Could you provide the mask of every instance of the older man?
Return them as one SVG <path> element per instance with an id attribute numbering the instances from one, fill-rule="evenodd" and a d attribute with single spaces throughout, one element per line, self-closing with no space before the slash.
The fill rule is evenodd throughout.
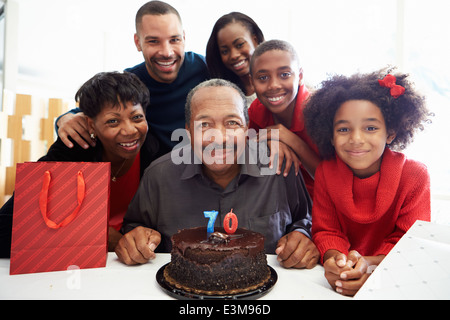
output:
<path id="1" fill-rule="evenodd" d="M 190 133 L 191 143 L 189 147 L 184 147 L 182 152 L 190 153 L 189 157 L 182 156 L 186 161 L 180 163 L 178 150 L 166 155 L 152 163 L 145 173 L 140 186 L 124 218 L 124 235 L 115 250 L 120 260 L 127 264 L 145 263 L 154 256 L 154 250 L 161 252 L 169 252 L 171 248 L 170 237 L 180 229 L 206 225 L 208 221 L 204 216 L 204 211 L 217 210 L 219 214 L 215 225 L 221 225 L 225 215 L 232 209 L 239 219 L 239 226 L 260 232 L 266 236 L 265 248 L 267 253 L 276 253 L 281 264 L 286 267 L 312 268 L 318 261 L 318 251 L 310 239 L 311 215 L 311 203 L 301 175 L 295 175 L 293 168 L 287 177 L 263 172 L 263 166 L 257 161 L 249 161 L 252 150 L 246 142 L 247 126 L 247 117 L 245 107 L 245 97 L 241 90 L 231 83 L 224 80 L 214 79 L 200 84 L 189 93 L 186 104 L 186 130 Z"/>

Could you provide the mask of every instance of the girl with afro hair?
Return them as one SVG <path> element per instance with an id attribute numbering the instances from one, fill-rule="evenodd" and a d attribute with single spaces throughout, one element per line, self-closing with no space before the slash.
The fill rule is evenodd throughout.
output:
<path id="1" fill-rule="evenodd" d="M 423 124 L 429 121 L 424 98 L 416 92 L 407 74 L 391 74 L 392 70 L 384 69 L 370 74 L 356 74 L 349 77 L 337 75 L 323 82 L 321 86 L 309 99 L 304 110 L 305 123 L 309 136 L 315 141 L 323 160 L 316 169 L 312 221 L 313 240 L 320 252 L 326 279 L 333 288 L 341 294 L 353 296 L 365 282 L 374 266 L 378 265 L 416 220 L 430 221 L 430 180 L 426 166 L 416 161 L 408 159 L 398 151 L 403 149 L 411 142 L 416 131 L 423 130 Z"/>

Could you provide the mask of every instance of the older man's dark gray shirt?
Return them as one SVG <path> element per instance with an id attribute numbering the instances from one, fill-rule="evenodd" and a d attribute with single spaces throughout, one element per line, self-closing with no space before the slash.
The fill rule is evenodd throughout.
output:
<path id="1" fill-rule="evenodd" d="M 301 174 L 295 175 L 293 167 L 287 177 L 273 173 L 269 175 L 260 173 L 264 167 L 260 163 L 254 164 L 245 163 L 241 165 L 240 173 L 233 179 L 225 189 L 213 182 L 203 173 L 202 164 L 174 164 L 169 153 L 155 161 L 146 169 L 139 188 L 129 207 L 124 219 L 123 232 L 127 232 L 138 226 L 145 226 L 161 232 L 162 240 L 156 252 L 171 252 L 171 236 L 181 229 L 208 225 L 208 219 L 204 217 L 204 211 L 210 211 L 215 210 L 219 212 L 214 226 L 223 226 L 223 219 L 232 208 L 238 219 L 239 226 L 262 233 L 266 237 L 265 246 L 267 253 L 274 253 L 278 240 L 284 235 L 295 230 L 299 231 L 310 237 L 311 219 L 311 201 L 307 191 Z"/>

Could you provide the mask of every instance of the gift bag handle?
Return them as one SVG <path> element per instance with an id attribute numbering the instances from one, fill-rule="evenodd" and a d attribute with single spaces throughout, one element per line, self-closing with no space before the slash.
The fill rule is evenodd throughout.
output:
<path id="1" fill-rule="evenodd" d="M 73 212 L 61 222 L 58 224 L 48 218 L 47 208 L 48 200 L 48 192 L 51 179 L 51 175 L 49 171 L 45 171 L 44 175 L 44 179 L 42 187 L 40 194 L 39 202 L 40 208 L 41 213 L 46 224 L 49 228 L 56 229 L 63 227 L 70 223 L 77 215 L 80 209 L 85 196 L 85 183 L 83 175 L 81 171 L 78 171 L 77 176 L 77 206 Z"/>

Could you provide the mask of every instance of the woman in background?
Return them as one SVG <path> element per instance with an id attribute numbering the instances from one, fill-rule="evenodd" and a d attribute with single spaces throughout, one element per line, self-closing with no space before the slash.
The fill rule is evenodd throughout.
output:
<path id="1" fill-rule="evenodd" d="M 247 97 L 247 107 L 251 104 L 256 97 L 255 91 L 250 79 L 250 59 L 255 49 L 260 43 L 264 42 L 264 35 L 254 20 L 242 13 L 236 12 L 231 12 L 218 19 L 214 26 L 206 47 L 206 60 L 211 78 L 221 78 L 233 82 L 241 88 Z"/>

